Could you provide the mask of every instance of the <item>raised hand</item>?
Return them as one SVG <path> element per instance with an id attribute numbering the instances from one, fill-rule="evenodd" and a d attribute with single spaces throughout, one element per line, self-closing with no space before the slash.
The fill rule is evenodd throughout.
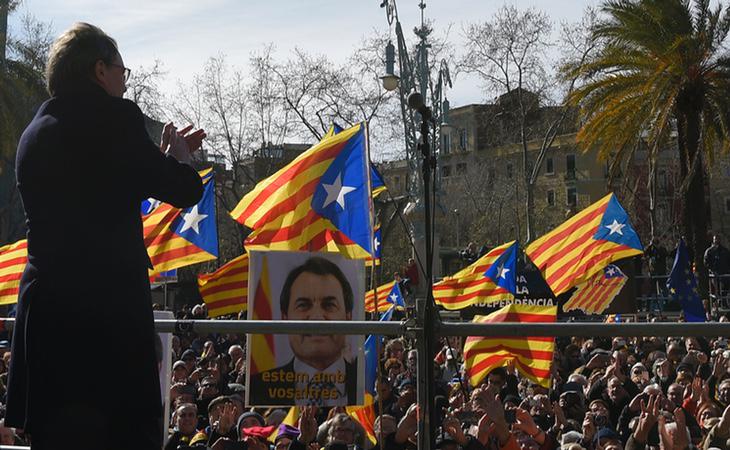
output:
<path id="1" fill-rule="evenodd" d="M 468 445 L 468 439 L 464 433 L 459 420 L 452 414 L 448 414 L 444 419 L 442 423 L 442 426 L 445 431 L 452 436 L 457 443 L 462 447 Z"/>
<path id="2" fill-rule="evenodd" d="M 659 413 L 660 398 L 656 395 L 651 395 L 648 400 L 648 402 L 641 401 L 641 412 L 637 426 L 634 432 L 634 438 L 641 443 L 646 443 L 648 438 L 649 432 L 658 419 Z"/>
<path id="3" fill-rule="evenodd" d="M 301 409 L 298 425 L 301 434 L 298 438 L 298 440 L 306 445 L 315 440 L 317 434 L 318 428 L 317 422 L 315 417 L 316 415 L 316 406 L 306 406 Z"/>
<path id="4" fill-rule="evenodd" d="M 404 416 L 399 423 L 395 438 L 396 442 L 402 444 L 406 442 L 411 436 L 415 434 L 418 428 L 418 416 L 419 410 L 418 405 L 414 403 L 409 407 Z"/>
<path id="5" fill-rule="evenodd" d="M 515 409 L 515 414 L 516 422 L 512 425 L 513 430 L 521 430 L 527 434 L 533 436 L 538 433 L 540 430 L 527 410 L 520 408 Z"/>

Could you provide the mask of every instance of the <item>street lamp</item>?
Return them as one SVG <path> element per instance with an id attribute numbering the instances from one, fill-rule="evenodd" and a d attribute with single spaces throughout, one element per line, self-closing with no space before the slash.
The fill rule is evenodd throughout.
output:
<path id="1" fill-rule="evenodd" d="M 418 38 L 414 59 L 410 57 L 398 16 L 395 0 L 383 0 L 380 6 L 384 8 L 389 25 L 395 24 L 399 77 L 395 75 L 395 46 L 389 41 L 385 50 L 386 72 L 382 79 L 384 88 L 389 91 L 398 90 L 403 122 L 408 174 L 407 190 L 410 200 L 408 208 L 413 210 L 411 236 L 415 255 L 420 265 L 423 282 L 418 285 L 416 306 L 418 329 L 416 343 L 418 354 L 418 403 L 421 409 L 418 433 L 418 446 L 420 450 L 435 448 L 435 431 L 438 415 L 434 407 L 434 391 L 435 383 L 432 365 L 435 354 L 437 330 L 440 325 L 440 318 L 434 301 L 431 287 L 435 273 L 441 273 L 433 268 L 438 261 L 438 238 L 434 237 L 432 212 L 436 209 L 432 203 L 440 183 L 437 161 L 441 145 L 441 133 L 449 131 L 449 125 L 444 120 L 444 113 L 448 114 L 449 103 L 443 96 L 444 87 L 452 85 L 446 61 L 441 61 L 436 82 L 432 82 L 428 54 L 430 46 L 428 37 L 432 31 L 425 23 L 424 15 L 425 3 L 421 0 L 419 6 L 421 10 L 421 26 L 413 30 Z M 446 130 L 440 129 L 445 124 Z"/>
<path id="2" fill-rule="evenodd" d="M 390 40 L 386 46 L 386 70 L 385 75 L 381 77 L 384 89 L 388 91 L 393 91 L 398 87 L 399 77 L 394 74 L 395 52 L 395 47 Z"/>

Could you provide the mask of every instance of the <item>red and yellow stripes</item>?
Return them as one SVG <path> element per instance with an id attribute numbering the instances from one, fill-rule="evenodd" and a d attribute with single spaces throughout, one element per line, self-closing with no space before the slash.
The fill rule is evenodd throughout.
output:
<path id="1" fill-rule="evenodd" d="M 375 411 L 375 404 L 373 395 L 369 392 L 365 392 L 364 405 L 362 406 L 350 406 L 346 407 L 347 414 L 354 418 L 358 423 L 362 425 L 368 438 L 373 444 L 377 443 L 377 436 L 375 436 L 374 424 L 376 416 Z"/>
<path id="2" fill-rule="evenodd" d="M 250 250 L 297 250 L 339 252 L 351 258 L 364 258 L 368 256 L 368 252 L 350 240 L 331 223 L 314 212 L 311 207 L 312 198 L 323 174 L 337 155 L 353 136 L 360 131 L 360 125 L 330 136 L 326 136 L 323 140 L 298 156 L 289 164 L 270 177 L 258 183 L 253 190 L 246 194 L 230 214 L 238 222 L 254 230 L 246 241 L 246 247 Z"/>
<path id="3" fill-rule="evenodd" d="M 271 334 L 253 334 L 249 336 L 251 340 L 250 353 L 250 365 L 252 374 L 259 373 L 271 369 L 275 367 L 274 336 Z M 253 309 L 249 314 L 253 320 L 273 320 L 268 264 L 266 254 L 261 255 L 262 260 L 260 277 L 256 286 Z"/>
<path id="4" fill-rule="evenodd" d="M 210 318 L 228 314 L 236 314 L 242 311 L 247 311 L 249 257 L 247 252 L 222 266 L 214 272 L 207 274 L 199 274 L 198 279 L 198 289 L 207 307 Z"/>
<path id="5" fill-rule="evenodd" d="M 484 273 L 504 251 L 515 242 L 512 241 L 494 248 L 469 266 L 433 285 L 433 293 L 436 304 L 448 310 L 456 310 L 475 305 L 483 305 L 504 300 L 512 299 L 513 295 L 505 289 L 496 285 L 492 280 L 484 277 Z"/>
<path id="6" fill-rule="evenodd" d="M 376 302 L 378 307 L 378 312 L 385 312 L 393 305 L 386 300 L 394 286 L 395 281 L 392 281 L 367 292 L 365 293 L 365 312 L 371 313 L 376 311 Z M 377 290 L 377 303 L 375 294 Z"/>
<path id="7" fill-rule="evenodd" d="M 590 278 L 612 261 L 642 253 L 640 250 L 609 241 L 593 239 L 613 194 L 610 194 L 581 211 L 555 229 L 530 244 L 526 249 L 526 253 L 537 267 L 541 270 L 543 276 L 555 295 L 559 295 Z"/>
<path id="8" fill-rule="evenodd" d="M 19 287 L 21 277 L 27 262 L 27 240 L 23 239 L 19 241 L 0 247 L 0 304 L 10 304 L 17 303 L 18 299 Z"/>
<path id="9" fill-rule="evenodd" d="M 605 278 L 603 272 L 599 272 L 592 278 L 586 282 L 581 284 L 571 297 L 562 307 L 565 312 L 578 309 L 583 311 L 587 314 L 599 314 L 603 313 L 624 286 L 627 280 L 626 276 L 620 277 Z"/>
<path id="10" fill-rule="evenodd" d="M 517 338 L 495 337 L 476 337 L 472 336 L 467 338 L 464 349 L 465 367 L 472 386 L 477 386 L 492 369 L 502 366 L 506 360 L 514 359 L 516 368 L 526 377 L 545 387 L 550 388 L 551 365 L 554 349 L 554 339 L 550 337 L 531 337 Z M 510 304 L 493 313 L 486 316 L 475 316 L 473 322 L 479 323 L 518 322 L 522 323 L 531 322 L 556 322 L 557 306 L 548 307 Z"/>
<path id="11" fill-rule="evenodd" d="M 171 227 L 180 214 L 182 210 L 166 203 L 161 203 L 157 208 L 143 217 L 143 230 L 144 242 L 154 270 L 149 273 L 152 275 L 197 263 L 211 260 L 217 257 L 209 253 L 176 234 Z M 212 169 L 206 169 L 199 172 L 200 176 L 208 182 L 213 182 L 209 176 Z"/>

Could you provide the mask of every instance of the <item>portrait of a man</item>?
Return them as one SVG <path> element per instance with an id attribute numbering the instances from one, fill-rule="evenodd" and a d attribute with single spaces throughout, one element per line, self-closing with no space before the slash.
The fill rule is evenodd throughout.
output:
<path id="1" fill-rule="evenodd" d="M 356 353 L 349 343 L 348 336 L 320 333 L 313 329 L 311 334 L 287 335 L 288 347 L 292 354 L 286 363 L 274 368 L 250 375 L 249 403 L 253 405 L 309 405 L 332 406 L 353 405 L 358 403 L 357 390 L 358 374 Z M 355 296 L 352 284 L 338 264 L 322 256 L 309 256 L 306 260 L 288 272 L 280 290 L 278 309 L 282 320 L 313 321 L 333 320 L 340 321 L 353 320 L 353 311 L 355 304 Z"/>

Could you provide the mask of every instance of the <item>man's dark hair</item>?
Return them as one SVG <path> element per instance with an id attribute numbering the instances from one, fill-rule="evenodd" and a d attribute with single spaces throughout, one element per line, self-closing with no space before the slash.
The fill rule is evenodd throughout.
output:
<path id="1" fill-rule="evenodd" d="M 280 309 L 282 313 L 287 313 L 289 305 L 292 285 L 297 278 L 303 273 L 310 273 L 321 276 L 332 275 L 338 280 L 342 289 L 346 311 L 351 312 L 353 308 L 353 294 L 351 286 L 349 282 L 339 267 L 328 259 L 320 257 L 311 257 L 301 265 L 297 267 L 289 273 L 283 286 L 280 298 Z"/>

